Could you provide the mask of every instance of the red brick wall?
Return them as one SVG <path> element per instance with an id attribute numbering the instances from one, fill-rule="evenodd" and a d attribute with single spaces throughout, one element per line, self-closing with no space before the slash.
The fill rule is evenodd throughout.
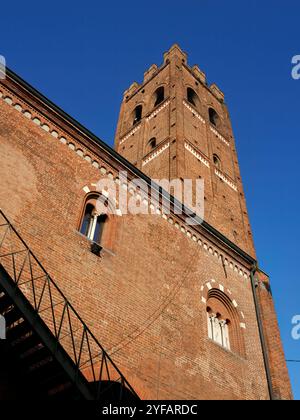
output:
<path id="1" fill-rule="evenodd" d="M 259 272 L 257 276 L 259 280 L 259 286 L 257 290 L 263 324 L 264 333 L 268 350 L 268 355 L 269 359 L 274 396 L 278 399 L 292 399 L 293 397 L 291 389 L 288 371 L 286 364 L 276 313 L 270 289 L 270 285 L 268 277 L 263 273 Z"/>
<path id="2" fill-rule="evenodd" d="M 0 206 L 16 227 L 45 267 L 142 398 L 197 399 L 268 399 L 267 385 L 249 277 L 249 266 L 236 255 L 214 239 L 201 234 L 201 228 L 188 228 L 179 217 L 143 216 L 119 216 L 113 252 L 105 250 L 100 258 L 91 253 L 88 240 L 78 233 L 79 219 L 86 193 L 82 189 L 88 186 L 91 190 L 106 169 L 114 178 L 122 165 L 108 156 L 107 152 L 91 140 L 88 147 L 80 132 L 76 132 L 64 123 L 54 124 L 57 118 L 52 111 L 45 110 L 41 104 L 35 109 L 13 95 L 1 88 L 0 111 Z M 208 339 L 205 298 L 210 287 L 223 288 L 238 312 L 245 349 L 245 357 L 225 350 Z M 59 134 L 53 136 L 31 121 L 34 117 L 47 124 Z M 22 113 L 13 108 L 18 103 L 22 104 Z M 25 110 L 31 110 L 31 120 L 24 116 Z M 12 104 L 5 103 L 4 97 L 12 98 Z M 75 152 L 82 149 L 85 159 Z M 224 270 L 221 255 L 226 263 Z M 178 230 L 175 223 L 180 223 Z M 62 143 L 66 139 L 68 145 Z"/>

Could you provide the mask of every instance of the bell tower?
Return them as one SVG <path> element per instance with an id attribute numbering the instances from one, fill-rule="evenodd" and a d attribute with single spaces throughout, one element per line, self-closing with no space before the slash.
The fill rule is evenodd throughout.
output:
<path id="1" fill-rule="evenodd" d="M 251 255 L 255 256 L 254 248 L 232 130 L 230 119 L 223 93 L 216 84 L 208 85 L 205 73 L 196 65 L 190 67 L 187 62 L 187 56 L 176 43 L 164 55 L 163 64 L 159 67 L 154 64 L 144 73 L 144 78 L 141 84 L 134 82 L 125 92 L 121 107 L 115 140 L 115 147 L 118 152 L 148 176 L 155 179 L 203 179 L 205 200 L 204 207 L 204 219 L 229 239 Z"/>

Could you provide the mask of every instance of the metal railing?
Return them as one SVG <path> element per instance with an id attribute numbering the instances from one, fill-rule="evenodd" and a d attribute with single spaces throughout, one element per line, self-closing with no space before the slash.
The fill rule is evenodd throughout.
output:
<path id="1" fill-rule="evenodd" d="M 120 383 L 120 390 L 127 389 L 135 399 L 139 397 L 118 368 L 56 284 L 0 209 L 0 264 L 11 278 L 15 285 L 48 327 L 55 339 L 64 349 L 72 360 L 77 375 L 82 374 L 90 384 L 92 393 L 96 400 L 100 399 L 102 394 L 107 391 L 109 384 Z"/>

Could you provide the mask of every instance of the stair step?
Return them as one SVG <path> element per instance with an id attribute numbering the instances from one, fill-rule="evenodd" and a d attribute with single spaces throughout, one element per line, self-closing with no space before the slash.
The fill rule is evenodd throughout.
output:
<path id="1" fill-rule="evenodd" d="M 61 367 L 53 360 L 52 360 L 35 369 L 36 370 L 29 371 L 27 375 L 30 380 L 34 383 L 39 383 L 47 382 L 46 378 L 50 378 L 53 376 L 58 376 L 61 372 Z"/>
<path id="2" fill-rule="evenodd" d="M 51 356 L 47 348 L 43 347 L 35 349 L 33 351 L 28 354 L 25 354 L 21 355 L 21 360 L 23 365 L 24 365 L 31 370 L 33 370 L 38 369 L 40 364 L 46 364 L 50 362 L 47 359 L 51 357 Z"/>
<path id="3" fill-rule="evenodd" d="M 30 332 L 31 330 L 31 328 L 29 324 L 23 321 L 24 322 L 22 322 L 7 330 L 7 340 L 11 342 L 12 342 L 24 336 Z"/>
<path id="4" fill-rule="evenodd" d="M 61 383 L 59 383 L 48 389 L 47 393 L 50 397 L 54 397 L 55 398 L 58 396 L 62 396 L 72 388 L 72 384 L 71 382 L 66 380 L 65 382 Z"/>
<path id="5" fill-rule="evenodd" d="M 39 338 L 34 334 L 24 336 L 19 339 L 19 338 L 13 342 L 12 343 L 13 349 L 19 354 L 23 354 L 38 345 L 40 342 Z"/>
<path id="6" fill-rule="evenodd" d="M 0 297 L 0 314 L 3 314 L 12 304 L 11 299 L 5 294 Z"/>
<path id="7" fill-rule="evenodd" d="M 5 313 L 6 326 L 8 327 L 12 325 L 14 323 L 22 319 L 22 317 L 19 312 L 16 308 L 12 308 L 12 309 Z"/>

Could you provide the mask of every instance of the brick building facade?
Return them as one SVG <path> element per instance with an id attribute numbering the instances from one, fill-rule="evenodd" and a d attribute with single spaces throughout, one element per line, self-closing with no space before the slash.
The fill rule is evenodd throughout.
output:
<path id="1" fill-rule="evenodd" d="M 230 121 L 223 94 L 216 85 L 208 86 L 203 72 L 197 66 L 189 67 L 185 53 L 175 44 L 165 55 L 162 66 L 153 65 L 145 73 L 142 85 L 135 83 L 125 92 L 116 133 L 115 151 L 10 71 L 0 85 L 0 207 L 16 228 L 121 370 L 141 399 L 292 399 L 288 374 L 267 275 L 258 269 Z M 128 187 L 120 185 L 119 171 L 127 171 L 129 181 L 140 177 L 147 186 L 151 178 L 182 179 L 204 179 L 205 209 L 203 224 L 189 226 L 184 214 L 175 214 L 171 197 L 171 214 L 166 214 L 160 202 L 150 208 L 153 214 L 139 215 L 117 213 L 98 223 L 102 232 L 99 253 L 91 252 L 91 229 L 84 230 L 85 217 L 99 195 L 109 206 L 114 204 L 105 190 L 99 191 L 97 187 L 99 180 L 109 178 L 117 190 Z M 130 196 L 140 201 L 141 191 L 129 186 Z"/>

